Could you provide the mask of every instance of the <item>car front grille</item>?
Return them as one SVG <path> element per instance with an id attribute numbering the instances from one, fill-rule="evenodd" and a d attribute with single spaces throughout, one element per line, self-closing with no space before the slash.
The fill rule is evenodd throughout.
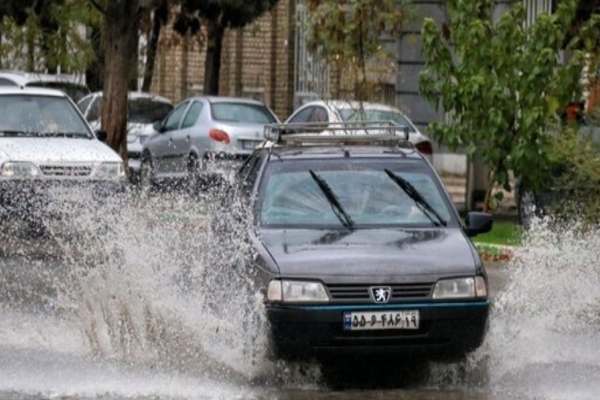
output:
<path id="1" fill-rule="evenodd" d="M 427 282 L 423 283 L 382 284 L 332 284 L 326 285 L 333 301 L 338 302 L 372 302 L 370 288 L 375 287 L 391 287 L 392 293 L 389 302 L 400 302 L 404 300 L 427 298 L 431 296 L 431 292 L 434 284 L 433 282 Z"/>
<path id="2" fill-rule="evenodd" d="M 45 176 L 64 177 L 85 177 L 91 175 L 92 170 L 92 166 L 88 165 L 43 165 L 39 168 Z"/>

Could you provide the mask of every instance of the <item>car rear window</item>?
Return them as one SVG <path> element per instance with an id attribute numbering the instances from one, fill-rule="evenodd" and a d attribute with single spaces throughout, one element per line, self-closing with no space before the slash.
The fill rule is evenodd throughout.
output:
<path id="1" fill-rule="evenodd" d="M 419 166 L 419 162 L 377 161 L 323 161 L 307 160 L 305 161 L 290 161 L 271 164 L 261 186 L 260 219 L 262 225 L 268 227 L 328 227 L 341 225 L 327 198 L 312 175 L 311 171 L 318 175 L 331 189 L 347 213 L 358 227 L 413 226 L 433 226 L 432 219 L 385 173 L 386 169 L 409 182 L 426 200 L 445 221 L 451 221 L 452 217 L 448 203 L 435 176 L 427 168 Z"/>
<path id="2" fill-rule="evenodd" d="M 252 104 L 240 103 L 218 102 L 220 103 L 212 103 L 211 108 L 212 116 L 214 120 L 226 122 L 246 123 L 265 124 L 275 123 L 276 119 L 265 106 Z"/>
<path id="3" fill-rule="evenodd" d="M 141 98 L 139 99 L 133 99 L 129 100 L 128 105 L 129 111 L 128 122 L 134 123 L 149 124 L 164 119 L 165 117 L 173 108 L 171 104 L 147 98 Z"/>
<path id="4" fill-rule="evenodd" d="M 62 97 L 27 95 L 6 95 L 0 97 L 0 109 L 4 115 L 0 120 L 0 137 L 15 136 L 55 136 L 78 137 L 91 137 L 91 133 L 71 102 Z"/>

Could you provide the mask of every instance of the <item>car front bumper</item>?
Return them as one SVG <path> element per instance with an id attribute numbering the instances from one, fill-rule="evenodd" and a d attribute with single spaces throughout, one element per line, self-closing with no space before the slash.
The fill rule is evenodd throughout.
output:
<path id="1" fill-rule="evenodd" d="M 109 181 L 74 179 L 45 179 L 41 180 L 0 180 L 0 207 L 6 212 L 20 214 L 24 212 L 31 213 L 42 213 L 46 211 L 67 211 L 76 206 L 85 207 L 114 202 L 116 196 L 124 194 L 126 190 L 125 181 L 121 180 Z"/>
<path id="2" fill-rule="evenodd" d="M 285 357 L 308 358 L 320 355 L 351 354 L 396 354 L 400 353 L 436 357 L 459 357 L 479 347 L 486 333 L 489 308 L 489 301 L 474 301 L 472 302 L 435 302 L 406 304 L 364 305 L 267 305 L 267 313 L 271 326 L 271 336 L 277 355 Z M 420 325 L 418 330 L 346 331 L 343 326 L 343 316 L 345 312 L 374 311 L 400 311 L 403 310 L 419 310 Z"/>

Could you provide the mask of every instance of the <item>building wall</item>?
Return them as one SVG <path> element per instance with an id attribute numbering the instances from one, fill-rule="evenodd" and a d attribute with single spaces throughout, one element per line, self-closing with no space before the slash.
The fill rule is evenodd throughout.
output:
<path id="1" fill-rule="evenodd" d="M 293 105 L 293 69 L 295 0 L 280 0 L 273 10 L 264 14 L 255 22 L 241 29 L 226 31 L 223 45 L 219 94 L 225 96 L 234 96 L 251 97 L 266 102 L 282 120 L 291 113 Z M 196 36 L 180 37 L 169 25 L 162 30 L 152 86 L 152 91 L 178 102 L 190 96 L 203 94 L 205 49 L 203 32 Z"/>

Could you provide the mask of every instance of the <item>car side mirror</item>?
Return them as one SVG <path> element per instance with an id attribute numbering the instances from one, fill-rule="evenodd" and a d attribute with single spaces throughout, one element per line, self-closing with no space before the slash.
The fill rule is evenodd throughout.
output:
<path id="1" fill-rule="evenodd" d="M 493 219 L 491 214 L 480 212 L 469 212 L 466 217 L 465 222 L 465 230 L 468 236 L 471 237 L 484 233 L 491 231 L 493 224 Z"/>
<path id="2" fill-rule="evenodd" d="M 153 128 L 156 132 L 160 133 L 164 132 L 161 119 L 153 123 Z"/>
<path id="3" fill-rule="evenodd" d="M 106 142 L 107 138 L 107 132 L 104 130 L 97 130 L 96 129 L 95 134 L 98 140 L 102 142 Z"/>

